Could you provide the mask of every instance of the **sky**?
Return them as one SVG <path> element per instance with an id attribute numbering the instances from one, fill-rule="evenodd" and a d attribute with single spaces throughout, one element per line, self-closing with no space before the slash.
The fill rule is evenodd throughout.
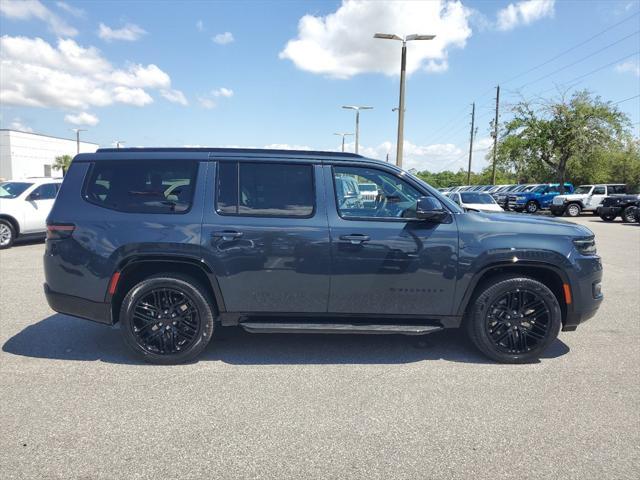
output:
<path id="1" fill-rule="evenodd" d="M 366 105 L 375 107 L 361 113 L 360 153 L 379 159 L 395 159 L 398 97 L 401 42 L 373 39 L 373 33 L 436 34 L 435 40 L 408 42 L 404 147 L 404 168 L 437 171 L 466 167 L 468 158 L 471 104 L 476 103 L 476 126 L 472 169 L 478 171 L 487 164 L 485 157 L 492 144 L 489 123 L 495 112 L 495 85 L 501 85 L 500 120 L 509 119 L 509 109 L 521 98 L 553 98 L 562 93 L 586 88 L 628 114 L 636 137 L 640 132 L 640 0 L 575 1 L 545 0 L 497 1 L 215 1 L 1 1 L 0 6 L 0 127 L 73 138 L 72 128 L 86 129 L 81 138 L 109 147 L 119 140 L 126 146 L 224 146 L 339 150 L 341 138 L 333 133 L 355 131 L 355 112 L 342 109 L 341 105 Z M 353 137 L 347 137 L 347 150 L 354 150 Z"/>

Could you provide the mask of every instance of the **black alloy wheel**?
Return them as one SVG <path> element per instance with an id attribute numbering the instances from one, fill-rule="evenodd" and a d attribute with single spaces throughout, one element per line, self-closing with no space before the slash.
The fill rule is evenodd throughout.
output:
<path id="1" fill-rule="evenodd" d="M 536 292 L 523 289 L 515 289 L 507 292 L 496 298 L 487 310 L 485 325 L 488 336 L 498 350 L 511 354 L 522 354 L 532 350 L 545 340 L 550 330 L 550 310 Z"/>
<path id="2" fill-rule="evenodd" d="M 627 206 L 623 211 L 621 216 L 624 223 L 632 223 L 636 221 L 636 207 L 634 206 Z"/>
<path id="3" fill-rule="evenodd" d="M 469 337 L 473 344 L 486 356 L 501 363 L 528 363 L 537 360 L 558 335 L 562 322 L 562 314 L 558 300 L 549 287 L 535 279 L 521 275 L 511 274 L 491 278 L 478 287 L 465 315 L 465 326 Z"/>
<path id="4" fill-rule="evenodd" d="M 139 355 L 151 363 L 168 364 L 182 363 L 192 359 L 204 350 L 212 336 L 214 325 L 213 307 L 206 289 L 193 278 L 169 274 L 164 274 L 151 277 L 135 285 L 129 292 L 123 301 L 120 314 L 121 329 L 125 342 Z"/>

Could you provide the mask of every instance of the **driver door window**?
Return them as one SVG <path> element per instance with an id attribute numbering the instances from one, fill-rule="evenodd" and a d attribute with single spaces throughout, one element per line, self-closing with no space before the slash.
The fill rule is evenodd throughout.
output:
<path id="1" fill-rule="evenodd" d="M 335 166 L 333 170 L 333 174 L 338 212 L 341 217 L 347 219 L 390 219 L 415 218 L 416 202 L 423 195 L 410 185 L 396 176 L 381 170 L 359 167 L 348 167 Z M 367 184 L 367 189 L 361 189 L 360 185 Z M 377 188 L 371 188 L 372 184 Z"/>

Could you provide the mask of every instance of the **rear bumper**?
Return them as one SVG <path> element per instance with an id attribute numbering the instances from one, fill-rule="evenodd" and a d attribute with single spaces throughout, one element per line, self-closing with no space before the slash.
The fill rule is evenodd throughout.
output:
<path id="1" fill-rule="evenodd" d="M 95 302 L 85 299 L 52 291 L 46 283 L 44 285 L 44 291 L 48 304 L 54 311 L 107 325 L 113 325 L 110 304 L 102 302 Z"/>

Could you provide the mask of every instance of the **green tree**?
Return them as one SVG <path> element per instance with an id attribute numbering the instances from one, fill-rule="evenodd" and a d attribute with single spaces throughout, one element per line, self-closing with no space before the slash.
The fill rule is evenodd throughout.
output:
<path id="1" fill-rule="evenodd" d="M 560 185 L 561 191 L 567 178 L 567 169 L 571 160 L 581 161 L 592 156 L 597 152 L 620 148 L 628 134 L 630 123 L 628 117 L 609 102 L 604 102 L 598 97 L 594 97 L 587 91 L 574 93 L 568 101 L 563 97 L 556 101 L 549 101 L 536 104 L 526 101 L 521 101 L 512 108 L 513 118 L 505 124 L 505 132 L 500 142 L 499 157 L 502 167 L 506 166 L 516 173 L 520 180 L 540 181 L 542 177 L 555 178 Z"/>
<path id="2" fill-rule="evenodd" d="M 68 170 L 70 166 L 72 161 L 72 157 L 69 155 L 63 155 L 55 157 L 55 162 L 53 166 L 53 169 L 58 170 L 62 170 L 63 175 L 65 175 Z"/>

